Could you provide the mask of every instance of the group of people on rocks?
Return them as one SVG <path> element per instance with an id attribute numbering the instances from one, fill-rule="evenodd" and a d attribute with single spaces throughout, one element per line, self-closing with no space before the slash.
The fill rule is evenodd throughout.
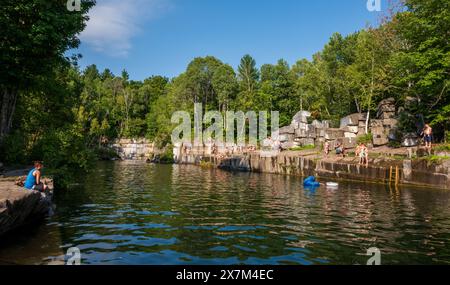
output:
<path id="1" fill-rule="evenodd" d="M 362 165 L 368 166 L 369 161 L 368 156 L 369 158 L 369 150 L 367 146 L 363 143 L 359 143 L 357 147 L 356 146 L 355 154 L 359 159 L 359 164 Z M 335 143 L 334 148 L 337 156 L 346 157 L 347 153 L 346 149 L 341 141 L 337 140 Z M 328 157 L 331 151 L 331 146 L 329 142 L 328 141 L 324 143 L 323 147 L 325 156 Z"/>
<path id="2" fill-rule="evenodd" d="M 256 146 L 250 145 L 245 146 L 233 145 L 228 145 L 220 147 L 221 146 L 214 141 L 210 141 L 208 145 L 211 155 L 215 155 L 214 156 L 219 158 L 223 158 L 227 157 L 231 155 L 236 155 L 254 152 L 257 150 Z M 181 149 L 182 154 L 187 155 L 192 154 L 194 148 L 191 144 L 187 144 L 183 143 Z"/>
<path id="3" fill-rule="evenodd" d="M 355 154 L 359 159 L 359 164 L 367 167 L 369 164 L 369 149 L 365 143 L 359 143 L 355 150 Z M 431 153 L 432 147 L 433 135 L 433 131 L 432 127 L 427 123 L 422 131 L 421 135 L 425 144 L 425 147 L 429 153 Z M 335 143 L 334 147 L 336 155 L 340 156 L 345 157 L 347 153 L 345 148 L 341 141 L 337 140 Z M 331 146 L 329 142 L 325 142 L 323 146 L 325 156 L 328 157 L 331 151 Z"/>

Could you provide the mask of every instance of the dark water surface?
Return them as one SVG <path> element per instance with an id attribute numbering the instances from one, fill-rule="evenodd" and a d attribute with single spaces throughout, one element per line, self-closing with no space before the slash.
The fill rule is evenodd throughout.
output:
<path id="1" fill-rule="evenodd" d="M 382 185 L 344 182 L 336 189 L 320 188 L 314 191 L 303 189 L 300 178 L 263 174 L 233 173 L 190 166 L 150 165 L 139 162 L 104 162 L 97 165 L 84 186 L 56 197 L 56 215 L 48 219 L 44 224 L 13 235 L 0 242 L 0 263 L 31 264 L 64 262 L 64 253 L 71 247 L 79 247 L 83 264 L 315 264 L 365 264 L 368 258 L 366 252 L 368 248 L 377 247 L 382 251 L 382 264 L 450 264 L 450 191 L 409 188 L 391 189 Z"/>

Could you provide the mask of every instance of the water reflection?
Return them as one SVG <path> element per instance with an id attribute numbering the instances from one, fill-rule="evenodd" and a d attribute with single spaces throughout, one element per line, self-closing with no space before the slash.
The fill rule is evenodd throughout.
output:
<path id="1" fill-rule="evenodd" d="M 450 251 L 446 244 L 450 237 L 450 211 L 448 204 L 450 193 L 446 191 L 406 188 L 396 189 L 374 184 L 343 183 L 337 188 L 303 189 L 301 179 L 276 175 L 225 172 L 213 169 L 207 170 L 192 166 L 150 165 L 139 162 L 118 162 L 114 163 L 100 163 L 94 172 L 88 178 L 84 188 L 57 196 L 57 215 L 51 218 L 40 230 L 17 242 L 10 242 L 0 248 L 0 260 L 18 263 L 37 263 L 31 256 L 38 256 L 43 263 L 73 246 L 78 246 L 81 250 L 84 264 L 330 264 L 365 264 L 367 258 L 364 254 L 369 247 L 381 248 L 383 264 L 450 264 Z M 43 247 L 57 244 L 57 254 L 54 249 L 36 251 L 32 248 L 37 242 L 43 243 Z"/>

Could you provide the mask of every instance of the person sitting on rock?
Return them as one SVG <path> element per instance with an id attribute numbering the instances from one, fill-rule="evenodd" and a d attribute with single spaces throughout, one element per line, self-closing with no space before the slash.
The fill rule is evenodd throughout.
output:
<path id="1" fill-rule="evenodd" d="M 342 157 L 345 157 L 345 149 L 343 145 L 340 141 L 337 141 L 335 146 L 336 154 L 337 155 L 342 155 Z"/>
<path id="2" fill-rule="evenodd" d="M 41 170 L 42 170 L 44 166 L 42 162 L 36 161 L 34 164 L 34 168 L 30 171 L 25 181 L 24 186 L 26 189 L 31 190 L 42 192 L 46 191 L 49 187 L 42 182 L 41 181 Z"/>

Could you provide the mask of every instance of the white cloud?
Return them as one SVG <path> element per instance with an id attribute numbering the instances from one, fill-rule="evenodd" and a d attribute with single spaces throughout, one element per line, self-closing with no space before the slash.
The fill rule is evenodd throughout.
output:
<path id="1" fill-rule="evenodd" d="M 126 57 L 132 47 L 132 40 L 142 29 L 140 26 L 166 12 L 172 7 L 168 0 L 97 0 L 97 4 L 89 13 L 90 18 L 85 29 L 80 36 L 81 41 L 89 46 L 97 52 L 104 53 L 110 56 L 119 57 Z"/>

